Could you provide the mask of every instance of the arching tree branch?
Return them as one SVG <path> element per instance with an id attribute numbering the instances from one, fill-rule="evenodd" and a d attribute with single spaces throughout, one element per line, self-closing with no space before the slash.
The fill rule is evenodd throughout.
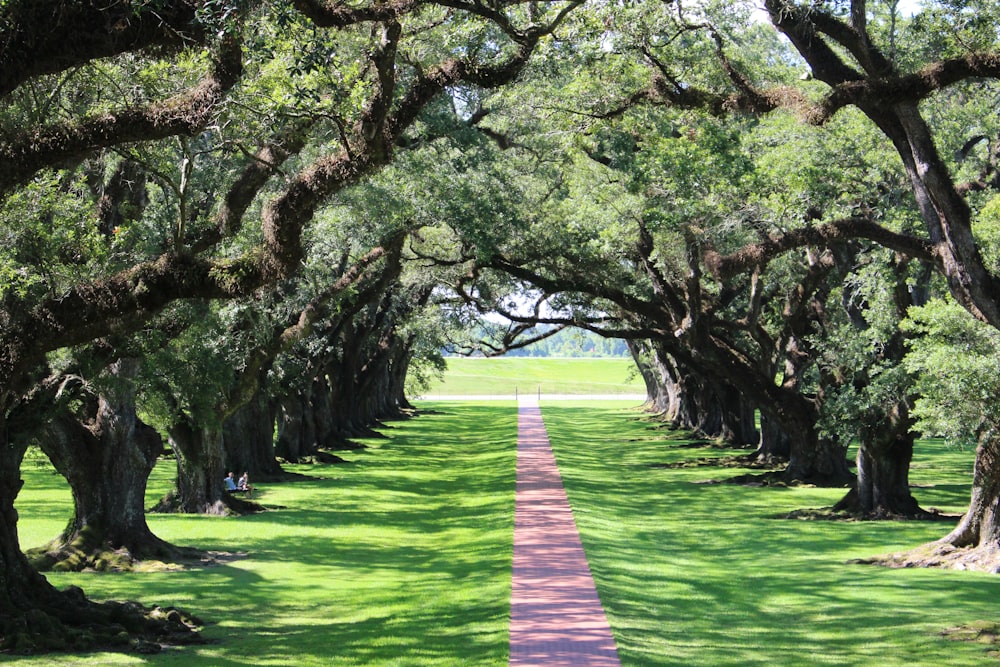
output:
<path id="1" fill-rule="evenodd" d="M 205 43 L 209 34 L 200 18 L 213 19 L 213 2 L 202 0 L 166 0 L 154 3 L 113 0 L 106 2 L 67 2 L 63 0 L 12 0 L 5 3 L 0 11 L 0 23 L 4 28 L 0 33 L 0 97 L 7 95 L 24 82 L 34 77 L 61 72 L 93 60 L 154 47 L 176 47 Z"/>
<path id="2" fill-rule="evenodd" d="M 0 140 L 0 194 L 28 181 L 38 171 L 90 153 L 98 149 L 130 142 L 153 140 L 178 135 L 192 135 L 203 129 L 216 114 L 227 93 L 237 82 L 242 73 L 242 50 L 238 39 L 225 39 L 219 52 L 212 73 L 195 86 L 169 99 L 161 100 L 140 108 L 124 108 L 99 116 L 42 128 L 29 128 L 14 136 Z"/>
<path id="3" fill-rule="evenodd" d="M 762 268 L 775 258 L 788 251 L 806 246 L 828 246 L 846 243 L 855 239 L 864 238 L 912 257 L 929 262 L 936 262 L 935 244 L 914 237 L 889 231 L 866 218 L 852 217 L 821 225 L 805 227 L 785 232 L 758 243 L 748 245 L 734 253 L 723 256 L 712 250 L 706 251 L 704 260 L 706 267 L 716 276 L 725 279 L 752 269 Z"/>

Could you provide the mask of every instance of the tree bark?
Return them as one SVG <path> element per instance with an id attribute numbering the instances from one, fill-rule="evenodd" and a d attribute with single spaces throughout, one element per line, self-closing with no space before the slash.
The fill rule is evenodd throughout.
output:
<path id="1" fill-rule="evenodd" d="M 843 511 L 869 519 L 921 518 L 931 516 L 929 512 L 922 509 L 910 491 L 909 474 L 916 436 L 912 429 L 913 422 L 906 404 L 901 402 L 886 414 L 871 414 L 858 434 L 860 442 L 856 459 L 857 472 L 856 483 L 846 496 L 833 507 L 834 511 Z"/>
<path id="2" fill-rule="evenodd" d="M 157 642 L 196 643 L 200 636 L 192 631 L 199 622 L 175 610 L 148 609 L 131 602 L 124 603 L 112 602 L 98 603 L 88 600 L 79 588 L 72 587 L 60 592 L 32 566 L 20 548 L 14 502 L 23 483 L 19 470 L 26 447 L 9 439 L 7 419 L 0 423 L 0 651 L 23 653 L 46 651 L 87 651 L 99 648 L 137 648 L 149 652 L 160 650 Z"/>
<path id="3" fill-rule="evenodd" d="M 297 462 L 316 453 L 315 440 L 308 437 L 313 430 L 307 426 L 307 417 L 309 410 L 309 404 L 301 392 L 294 392 L 280 399 L 280 413 L 278 423 L 278 436 L 276 448 L 276 455 L 288 462 Z"/>
<path id="4" fill-rule="evenodd" d="M 912 459 L 914 439 L 912 433 L 887 441 L 863 444 L 859 448 L 857 456 L 857 481 L 858 509 L 863 516 L 873 518 L 912 517 L 925 515 L 910 491 L 908 475 Z"/>
<path id="5" fill-rule="evenodd" d="M 276 481 L 284 478 L 285 474 L 276 458 L 274 440 L 276 411 L 275 402 L 259 390 L 252 398 L 224 422 L 222 432 L 225 455 L 225 466 L 228 470 L 249 472 L 252 480 L 265 481 Z"/>
<path id="6" fill-rule="evenodd" d="M 960 549 L 964 551 L 954 555 L 962 566 L 1000 574 L 1000 437 L 993 432 L 982 435 L 977 449 L 973 475 L 973 487 L 968 511 L 955 529 L 938 542 L 942 547 Z"/>
<path id="7" fill-rule="evenodd" d="M 738 447 L 757 445 L 760 439 L 760 435 L 756 428 L 755 411 L 753 404 L 746 400 L 742 393 L 730 386 L 716 388 L 716 392 L 720 399 L 720 404 L 722 423 L 719 437 L 724 443 Z"/>
<path id="8" fill-rule="evenodd" d="M 633 339 L 626 339 L 626 344 L 629 351 L 643 381 L 647 397 L 645 404 L 645 409 L 658 414 L 667 414 L 670 406 L 670 400 L 667 394 L 665 385 L 659 378 L 655 368 L 655 361 L 652 357 L 651 345 L 646 342 Z"/>
<path id="9" fill-rule="evenodd" d="M 229 507 L 233 502 L 224 489 L 224 480 L 227 471 L 224 466 L 224 452 L 221 430 L 217 428 L 192 426 L 183 420 L 169 428 L 169 439 L 177 459 L 177 475 L 175 488 L 155 507 L 153 511 L 219 515 L 231 514 Z"/>
<path id="10" fill-rule="evenodd" d="M 760 416 L 761 427 L 760 442 L 756 455 L 757 460 L 762 463 L 775 463 L 779 461 L 787 461 L 791 455 L 792 447 L 791 438 L 782 427 L 779 421 L 764 411 Z"/>
<path id="11" fill-rule="evenodd" d="M 175 547 L 153 534 L 145 519 L 145 496 L 147 480 L 163 449 L 161 437 L 154 429 L 141 421 L 136 414 L 135 389 L 131 381 L 137 366 L 136 360 L 120 360 L 111 365 L 111 374 L 118 380 L 110 390 L 84 403 L 92 407 L 83 416 L 65 412 L 52 420 L 43 431 L 40 446 L 70 485 L 74 502 L 74 515 L 61 535 L 47 545 L 31 553 L 34 564 L 42 570 L 129 569 L 138 561 L 147 560 L 173 561 L 198 557 L 198 550 Z"/>

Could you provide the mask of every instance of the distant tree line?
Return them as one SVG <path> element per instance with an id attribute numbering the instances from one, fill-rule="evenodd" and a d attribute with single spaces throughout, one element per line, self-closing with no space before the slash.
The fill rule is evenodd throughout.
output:
<path id="1" fill-rule="evenodd" d="M 630 353 L 627 341 L 617 338 L 606 338 L 585 329 L 564 328 L 549 336 L 536 341 L 526 346 L 506 351 L 504 356 L 519 357 L 545 357 L 568 358 L 604 357 L 629 357 Z M 552 328 L 543 326 L 527 331 L 524 335 L 533 337 Z M 445 356 L 459 354 L 452 349 L 446 347 Z"/>

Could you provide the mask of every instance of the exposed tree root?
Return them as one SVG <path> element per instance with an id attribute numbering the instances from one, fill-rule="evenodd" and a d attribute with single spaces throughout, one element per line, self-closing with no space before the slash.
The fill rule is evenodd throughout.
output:
<path id="1" fill-rule="evenodd" d="M 1000 623 L 992 621 L 976 621 L 971 623 L 946 629 L 941 634 L 941 636 L 956 641 L 973 642 L 996 648 L 987 651 L 987 656 L 994 658 L 1000 658 Z"/>
<path id="2" fill-rule="evenodd" d="M 304 462 L 319 464 L 333 465 L 347 463 L 347 460 L 339 456 L 326 451 L 321 450 L 316 452 L 313 456 L 307 458 Z"/>
<path id="3" fill-rule="evenodd" d="M 205 642 L 199 631 L 203 621 L 174 608 L 145 607 L 134 602 L 110 602 L 98 603 L 88 600 L 80 588 L 70 587 L 41 604 L 27 609 L 0 610 L 0 653 L 14 653 L 23 654 L 62 651 L 80 652 L 101 650 L 158 653 L 164 645 L 187 645 Z"/>
<path id="4" fill-rule="evenodd" d="M 154 537 L 141 543 L 135 542 L 129 545 L 114 544 L 79 533 L 74 539 L 68 541 L 62 538 L 58 538 L 46 546 L 30 550 L 26 554 L 34 567 L 40 571 L 99 571 L 108 572 L 139 571 L 143 572 L 175 570 L 194 564 L 202 564 L 212 559 L 206 553 L 198 549 L 175 546 Z"/>
<path id="5" fill-rule="evenodd" d="M 854 485 L 844 497 L 828 510 L 822 510 L 836 517 L 857 520 L 888 520 L 892 521 L 911 520 L 946 521 L 956 521 L 961 515 L 946 514 L 935 508 L 925 509 L 919 506 L 915 498 L 908 493 L 884 494 L 876 507 L 867 510 L 863 505 L 857 489 Z"/>
<path id="6" fill-rule="evenodd" d="M 315 453 L 299 457 L 293 460 L 279 459 L 279 462 L 283 464 L 287 463 L 311 465 L 335 465 L 349 463 L 349 461 L 341 457 L 326 450 L 318 450 Z M 345 451 L 343 449 L 334 451 Z"/>
<path id="7" fill-rule="evenodd" d="M 944 521 L 951 522 L 958 519 L 960 515 L 946 514 L 941 512 L 935 508 L 910 513 L 894 512 L 881 512 L 870 515 L 862 513 L 839 509 L 835 507 L 797 510 L 777 517 L 791 519 L 841 521 L 849 522 L 854 521 L 873 521 L 877 520 L 890 521 Z"/>
<path id="8" fill-rule="evenodd" d="M 958 547 L 939 540 L 907 551 L 854 560 L 850 563 L 877 565 L 895 568 L 936 568 L 987 572 L 994 574 L 1000 573 L 1000 549 L 995 546 Z"/>
<path id="9" fill-rule="evenodd" d="M 747 468 L 767 471 L 763 474 L 752 474 L 737 476 L 726 481 L 730 483 L 745 484 L 753 486 L 764 486 L 777 484 L 787 461 L 761 461 L 754 455 L 738 455 L 718 457 L 702 457 L 671 463 L 654 463 L 649 467 L 667 469 L 682 469 L 704 467 L 731 468 Z M 713 447 L 712 443 L 692 443 L 688 445 L 675 445 L 676 448 L 704 448 Z M 733 449 L 729 446 L 713 445 L 720 449 Z"/>
<path id="10" fill-rule="evenodd" d="M 351 440 L 348 438 L 336 438 L 329 445 L 323 448 L 333 451 L 354 451 L 367 449 L 367 445 Z"/>
<path id="11" fill-rule="evenodd" d="M 264 506 L 235 494 L 225 494 L 222 498 L 199 508 L 198 514 L 203 514 L 215 516 L 240 516 L 253 514 L 266 511 Z M 151 513 L 184 513 L 180 499 L 175 490 L 172 490 L 154 506 L 147 510 Z"/>

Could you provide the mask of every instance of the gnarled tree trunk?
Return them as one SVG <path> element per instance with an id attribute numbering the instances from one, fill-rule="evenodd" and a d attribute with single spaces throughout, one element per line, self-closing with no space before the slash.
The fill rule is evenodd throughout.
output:
<path id="1" fill-rule="evenodd" d="M 275 481 L 284 478 L 284 472 L 276 459 L 274 442 L 276 409 L 275 402 L 258 390 L 251 400 L 239 408 L 224 422 L 222 434 L 225 453 L 225 465 L 229 470 L 249 472 L 252 480 Z"/>
<path id="2" fill-rule="evenodd" d="M 626 339 L 626 345 L 635 363 L 645 387 L 647 397 L 645 405 L 646 409 L 657 414 L 669 416 L 672 403 L 666 383 L 661 379 L 664 373 L 658 371 L 652 347 L 648 342 L 631 339 Z"/>
<path id="3" fill-rule="evenodd" d="M 756 455 L 757 462 L 769 464 L 788 460 L 791 454 L 792 446 L 791 439 L 781 425 L 779 421 L 765 412 L 761 412 L 760 419 L 761 426 L 759 446 Z"/>
<path id="4" fill-rule="evenodd" d="M 297 462 L 316 453 L 316 446 L 312 424 L 312 416 L 309 403 L 301 392 L 295 392 L 280 399 L 280 412 L 278 422 L 278 435 L 276 449 L 276 455 L 289 462 Z"/>
<path id="5" fill-rule="evenodd" d="M 742 393 L 729 386 L 716 388 L 721 414 L 721 429 L 719 437 L 724 443 L 735 446 L 743 446 L 756 445 L 760 439 L 755 422 L 755 410 L 753 404 L 746 400 Z"/>
<path id="6" fill-rule="evenodd" d="M 147 480 L 163 448 L 161 436 L 137 417 L 134 386 L 130 383 L 138 364 L 133 360 L 120 360 L 111 365 L 111 372 L 119 380 L 112 389 L 85 402 L 90 407 L 89 414 L 77 415 L 66 412 L 53 419 L 42 432 L 41 446 L 56 468 L 69 481 L 74 501 L 74 515 L 61 535 L 46 546 L 32 552 L 33 561 L 40 569 L 77 570 L 86 568 L 103 569 L 130 569 L 136 561 L 149 560 L 172 561 L 199 556 L 197 550 L 177 548 L 153 534 L 147 523 L 145 513 L 145 495 Z"/>
<path id="7" fill-rule="evenodd" d="M 224 451 L 220 429 L 201 426 L 193 426 L 184 420 L 170 427 L 169 432 L 170 443 L 175 453 L 177 461 L 177 475 L 175 488 L 155 506 L 154 511 L 225 515 L 230 513 L 230 506 L 236 503 L 225 491 L 224 479 L 227 472 L 224 467 Z"/>
<path id="8" fill-rule="evenodd" d="M 82 651 L 105 647 L 138 647 L 150 652 L 160 649 L 156 642 L 189 643 L 198 641 L 198 635 L 192 631 L 195 621 L 174 610 L 147 609 L 135 603 L 95 602 L 88 600 L 79 588 L 72 587 L 64 591 L 57 590 L 30 563 L 20 547 L 14 503 L 23 483 L 20 477 L 20 466 L 25 450 L 24 444 L 10 441 L 8 421 L 5 416 L 0 422 L 0 650 L 21 653 L 68 650 Z"/>
<path id="9" fill-rule="evenodd" d="M 982 436 L 977 449 L 973 475 L 973 486 L 969 508 L 957 527 L 937 543 L 946 561 L 954 561 L 964 566 L 1000 574 L 1000 434 L 991 431 Z M 952 549 L 962 550 L 956 554 Z"/>
<path id="10" fill-rule="evenodd" d="M 857 484 L 847 496 L 834 506 L 835 510 L 848 511 L 866 518 L 916 518 L 929 516 L 928 512 L 922 509 L 910 491 L 909 472 L 912 459 L 916 434 L 911 430 L 913 423 L 906 403 L 900 403 L 887 414 L 881 414 L 866 421 L 868 425 L 859 432 L 860 443 L 856 459 L 857 467 Z"/>

